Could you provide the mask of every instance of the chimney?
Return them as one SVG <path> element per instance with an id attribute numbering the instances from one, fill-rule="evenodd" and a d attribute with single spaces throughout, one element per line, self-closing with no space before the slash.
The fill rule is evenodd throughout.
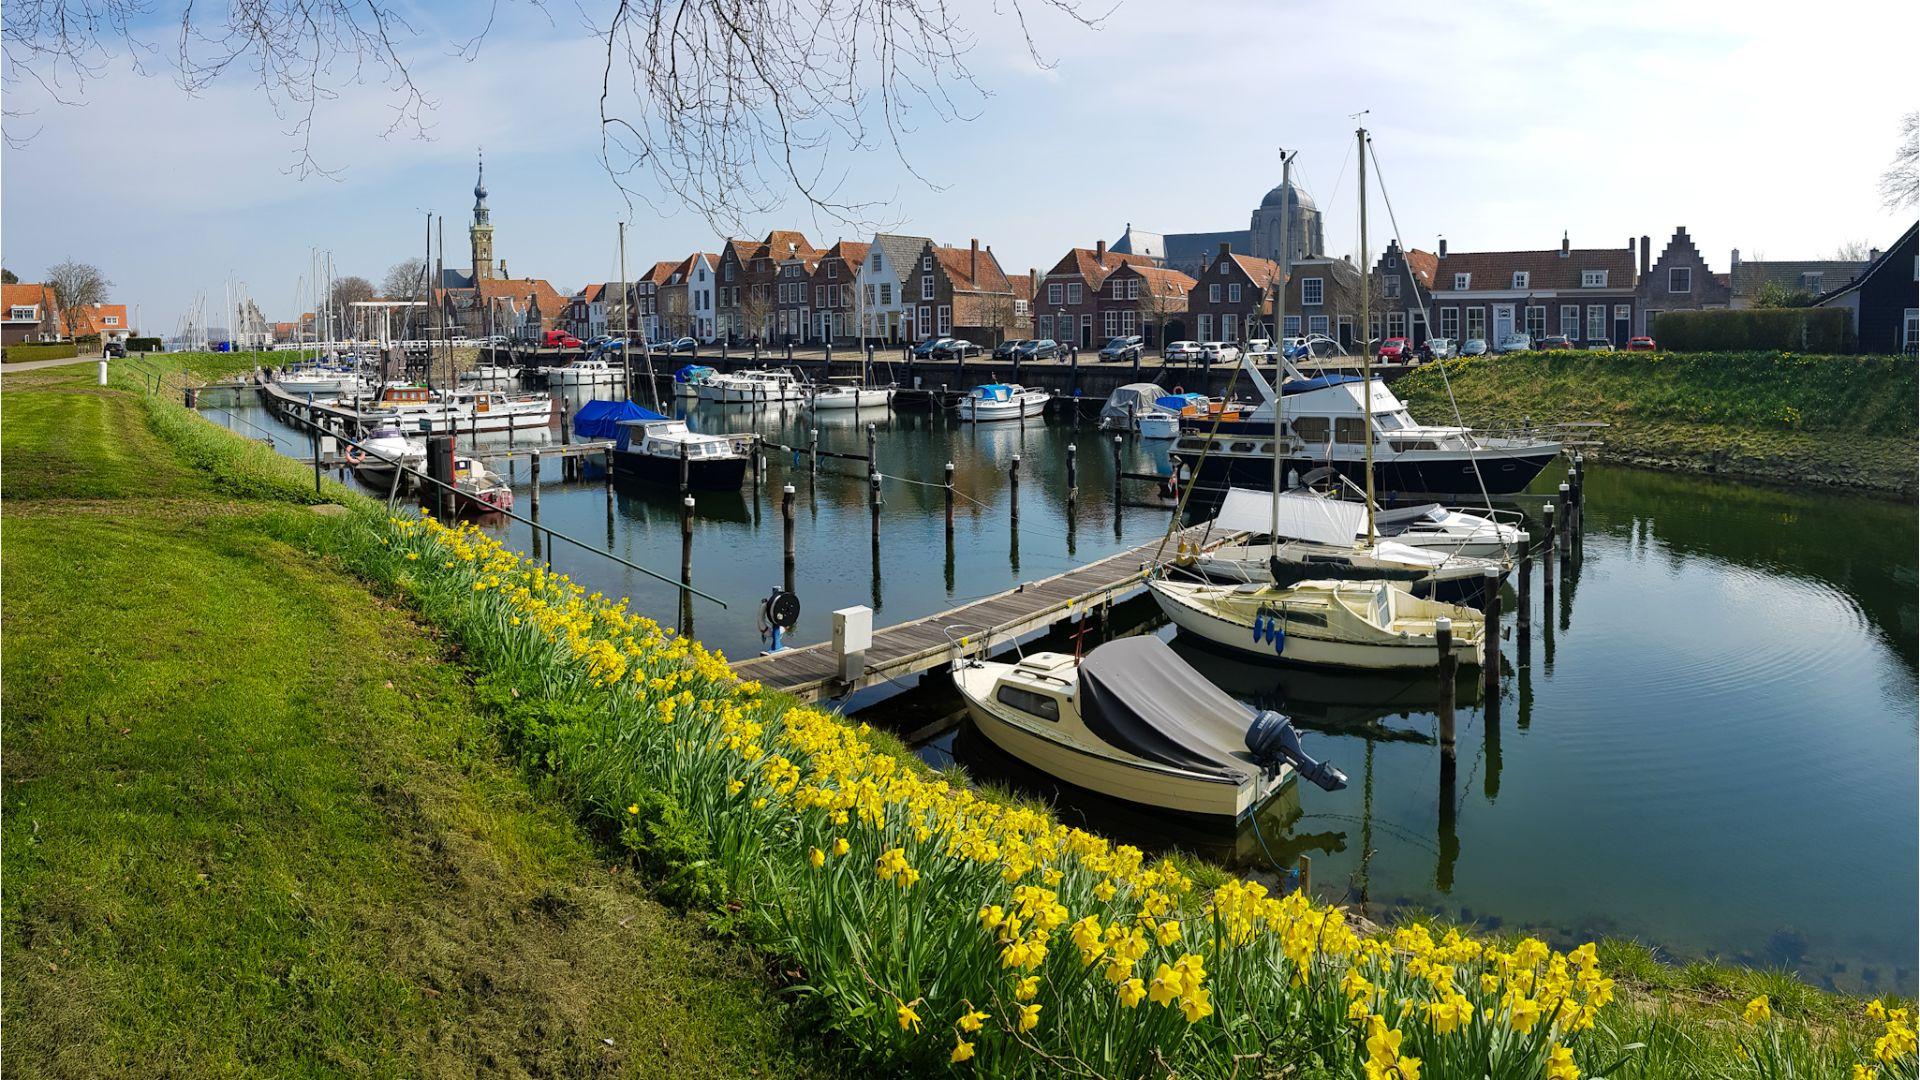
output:
<path id="1" fill-rule="evenodd" d="M 969 278 L 976 282 L 979 278 L 979 267 L 980 243 L 975 237 L 971 242 L 969 273 Z"/>
<path id="2" fill-rule="evenodd" d="M 1438 250 L 1437 254 L 1439 258 L 1443 259 L 1447 257 L 1447 242 L 1444 236 L 1438 238 Z"/>
<path id="3" fill-rule="evenodd" d="M 1570 241 L 1567 231 L 1563 229 L 1563 235 L 1559 253 L 1561 258 L 1565 258 L 1569 256 L 1570 252 Z M 1628 246 L 1631 248 L 1631 241 Z"/>
<path id="4" fill-rule="evenodd" d="M 1639 271 L 1642 278 L 1650 273 L 1650 237 L 1643 234 L 1640 239 L 1640 246 Z M 1680 231 L 1684 234 L 1684 226 Z"/>
<path id="5" fill-rule="evenodd" d="M 1218 257 L 1224 259 L 1228 257 L 1230 253 L 1230 242 L 1219 242 L 1218 249 Z"/>
<path id="6" fill-rule="evenodd" d="M 1096 261 L 1104 265 L 1107 252 L 1107 246 L 1104 240 L 1096 241 Z"/>
<path id="7" fill-rule="evenodd" d="M 1868 261 L 1873 262 L 1878 261 L 1882 253 L 1880 249 L 1876 248 L 1870 248 Z"/>
<path id="8" fill-rule="evenodd" d="M 1739 249 L 1735 248 L 1731 250 L 1729 280 L 1730 283 L 1734 281 L 1741 261 Z"/>

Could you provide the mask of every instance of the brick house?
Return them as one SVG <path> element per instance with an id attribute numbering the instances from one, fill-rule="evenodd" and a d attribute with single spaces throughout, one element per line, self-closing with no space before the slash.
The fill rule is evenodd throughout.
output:
<path id="1" fill-rule="evenodd" d="M 125 304 L 94 304 L 76 310 L 72 314 L 71 336 L 77 338 L 97 335 L 102 343 L 115 343 L 124 344 L 133 333 Z"/>
<path id="2" fill-rule="evenodd" d="M 562 325 L 567 331 L 584 340 L 607 333 L 609 324 L 608 303 L 619 291 L 619 283 L 591 283 L 568 299 L 568 304 L 562 319 Z"/>
<path id="3" fill-rule="evenodd" d="M 662 339 L 664 325 L 661 316 L 660 289 L 671 277 L 678 264 L 672 261 L 661 261 L 656 263 L 633 282 L 636 325 L 636 330 L 646 341 L 656 342 Z"/>
<path id="4" fill-rule="evenodd" d="M 1036 336 L 1085 349 L 1095 347 L 1095 336 L 1102 309 L 1101 289 L 1107 277 L 1125 265 L 1156 266 L 1156 260 L 1148 256 L 1110 252 L 1103 239 L 1093 249 L 1073 248 L 1047 272 L 1038 284 L 1035 307 Z"/>
<path id="5" fill-rule="evenodd" d="M 1156 266 L 1126 263 L 1107 276 L 1100 290 L 1101 313 L 1097 328 L 1099 338 L 1106 339 L 1126 335 L 1141 335 L 1149 347 L 1160 347 L 1170 335 L 1184 335 L 1192 291 L 1197 287 L 1194 278 L 1179 270 Z"/>
<path id="6" fill-rule="evenodd" d="M 856 344 L 860 341 L 861 308 L 859 277 L 870 246 L 866 242 L 841 240 L 822 253 L 813 270 L 809 283 L 814 314 L 810 337 L 840 345 Z"/>
<path id="7" fill-rule="evenodd" d="M 1374 337 L 1406 337 L 1415 346 L 1424 343 L 1431 334 L 1422 312 L 1430 312 L 1433 277 L 1438 261 L 1436 254 L 1419 249 L 1401 250 L 1397 241 L 1390 242 L 1373 269 L 1374 296 L 1370 302 L 1369 323 L 1375 327 Z"/>
<path id="8" fill-rule="evenodd" d="M 772 344 L 805 343 L 811 339 L 813 330 L 811 277 L 819 262 L 818 255 L 810 250 L 776 260 L 773 280 L 774 300 L 774 322 L 769 340 Z"/>
<path id="9" fill-rule="evenodd" d="M 1658 260 L 1650 260 L 1650 237 L 1643 235 L 1640 242 L 1640 278 L 1636 293 L 1637 309 L 1634 333 L 1654 336 L 1654 321 L 1661 312 L 1729 307 L 1733 292 L 1727 276 L 1714 274 L 1682 225 L 1667 243 Z"/>
<path id="10" fill-rule="evenodd" d="M 470 287 L 435 290 L 434 302 L 441 313 L 440 323 L 455 328 L 472 338 L 493 334 L 537 338 L 541 332 L 561 326 L 569 301 L 544 279 L 514 279 L 503 277 L 477 278 Z"/>
<path id="11" fill-rule="evenodd" d="M 1304 335 L 1325 335 L 1338 341 L 1344 349 L 1357 350 L 1356 328 L 1360 316 L 1362 276 L 1350 260 L 1324 255 L 1294 259 L 1291 278 L 1286 282 L 1287 296 L 1284 335 L 1289 338 Z"/>
<path id="12" fill-rule="evenodd" d="M 1449 253 L 1444 239 L 1440 245 L 1432 295 L 1438 335 L 1456 340 L 1481 339 L 1493 345 L 1509 333 L 1524 332 L 1535 337 L 1564 333 L 1578 345 L 1605 343 L 1623 346 L 1636 331 L 1637 288 L 1634 241 L 1620 248 L 1572 249 L 1565 235 L 1558 249 L 1497 252 Z"/>
<path id="13" fill-rule="evenodd" d="M 62 336 L 63 321 L 51 288 L 43 283 L 17 283 L 0 286 L 0 305 L 4 306 L 3 338 L 6 345 L 59 340 Z"/>
<path id="14" fill-rule="evenodd" d="M 1742 259 L 1738 248 L 1732 250 L 1729 275 L 1731 288 L 1730 308 L 1741 309 L 1752 307 L 1760 290 L 1771 286 L 1784 294 L 1797 294 L 1799 303 L 1810 303 L 1823 294 L 1837 290 L 1858 279 L 1878 256 L 1877 250 L 1867 261 L 1837 260 L 1771 260 L 1759 261 Z"/>
<path id="15" fill-rule="evenodd" d="M 1845 308 L 1851 312 L 1857 350 L 1862 353 L 1915 355 L 1920 344 L 1920 288 L 1920 222 L 1910 226 L 1888 251 L 1876 254 L 1865 270 L 1850 282 L 1819 297 L 1817 306 Z"/>
<path id="16" fill-rule="evenodd" d="M 1231 251 L 1230 242 L 1219 242 L 1215 256 L 1203 268 L 1188 292 L 1187 321 L 1176 331 L 1171 325 L 1166 334 L 1170 341 L 1191 335 L 1195 340 L 1244 340 L 1250 337 L 1271 336 L 1265 332 L 1271 320 L 1272 287 L 1281 274 L 1277 262 Z M 1249 325 L 1258 328 L 1259 332 L 1247 333 Z"/>
<path id="17" fill-rule="evenodd" d="M 747 319 L 744 309 L 750 298 L 747 288 L 748 275 L 758 243 L 751 240 L 728 239 L 723 245 L 716 268 L 715 316 L 718 335 L 734 341 L 743 340 L 747 335 Z M 687 318 L 687 306 L 683 301 L 679 315 Z"/>
<path id="18" fill-rule="evenodd" d="M 921 258 L 920 293 L 924 298 L 926 278 L 932 276 L 931 311 L 925 298 L 919 302 L 918 322 L 925 326 L 930 315 L 933 334 L 955 336 L 990 348 L 1024 333 L 1017 290 L 990 248 L 973 239 L 967 249 L 928 244 Z"/>

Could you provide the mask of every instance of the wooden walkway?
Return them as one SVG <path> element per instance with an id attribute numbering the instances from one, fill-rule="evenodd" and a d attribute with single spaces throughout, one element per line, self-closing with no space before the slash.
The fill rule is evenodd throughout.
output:
<path id="1" fill-rule="evenodd" d="M 839 679 L 838 660 L 830 641 L 734 662 L 735 674 L 811 702 L 838 697 L 869 686 L 931 670 L 964 656 L 989 655 L 1023 636 L 1119 600 L 1141 588 L 1162 541 L 1158 539 L 1067 572 L 909 622 L 874 630 L 861 675 L 847 683 Z M 1186 528 L 1165 543 L 1165 557 L 1171 559 L 1180 542 L 1201 543 L 1206 524 Z M 1207 547 L 1233 542 L 1239 534 L 1214 534 Z"/>

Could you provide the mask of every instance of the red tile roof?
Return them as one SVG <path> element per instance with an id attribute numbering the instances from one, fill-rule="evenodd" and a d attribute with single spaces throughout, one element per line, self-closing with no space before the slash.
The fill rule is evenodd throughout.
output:
<path id="1" fill-rule="evenodd" d="M 994 255 L 988 247 L 979 249 L 977 275 L 973 263 L 973 249 L 935 245 L 933 250 L 937 259 L 958 292 L 1011 293 L 1012 287 Z"/>
<path id="2" fill-rule="evenodd" d="M 1420 249 L 1410 249 L 1406 254 L 1407 264 L 1422 284 L 1429 288 L 1433 285 L 1439 258 L 1433 253 Z"/>
<path id="3" fill-rule="evenodd" d="M 1128 264 L 1131 268 L 1128 272 L 1141 278 L 1151 291 L 1156 291 L 1162 295 L 1186 295 L 1197 283 L 1193 277 L 1179 270 L 1151 265 Z"/>
<path id="4" fill-rule="evenodd" d="M 1234 253 L 1228 254 L 1257 288 L 1268 289 L 1280 275 L 1280 268 L 1278 263 L 1272 260 Z"/>
<path id="5" fill-rule="evenodd" d="M 1097 289 L 1107 276 L 1124 265 L 1154 266 L 1154 260 L 1148 256 L 1116 253 L 1108 249 L 1103 261 L 1094 249 L 1073 248 L 1048 272 L 1048 277 L 1059 276 L 1079 276 L 1093 289 Z"/>
<path id="6" fill-rule="evenodd" d="M 1454 252 L 1436 260 L 1434 288 L 1450 291 L 1455 273 L 1471 273 L 1470 288 L 1477 290 L 1511 290 L 1513 272 L 1525 270 L 1529 275 L 1527 288 L 1535 290 L 1580 290 L 1583 270 L 1609 270 L 1607 288 L 1611 290 L 1635 288 L 1635 254 L 1623 246 L 1619 248 L 1593 249 L 1573 249 L 1564 256 L 1559 248 L 1531 251 L 1481 252 Z"/>
<path id="7" fill-rule="evenodd" d="M 96 304 L 76 310 L 73 314 L 73 324 L 67 332 L 74 337 L 99 334 L 108 331 L 127 331 L 131 329 L 128 321 L 126 306 L 122 304 Z M 109 316 L 118 320 L 109 326 L 104 320 Z"/>
<path id="8" fill-rule="evenodd" d="M 665 284 L 682 262 L 673 261 L 659 261 L 638 280 L 657 285 Z"/>
<path id="9" fill-rule="evenodd" d="M 0 286 L 0 305 L 4 305 L 8 315 L 14 306 L 34 306 L 40 308 L 40 314 L 43 318 L 50 311 L 57 315 L 57 309 L 51 289 L 43 283 L 17 283 Z"/>

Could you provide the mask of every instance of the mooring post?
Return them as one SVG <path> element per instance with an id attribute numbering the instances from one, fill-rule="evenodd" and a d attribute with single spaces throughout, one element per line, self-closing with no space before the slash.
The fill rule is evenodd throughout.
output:
<path id="1" fill-rule="evenodd" d="M 809 476 L 817 476 L 818 468 L 818 453 L 819 431 L 817 427 L 809 430 Z"/>
<path id="2" fill-rule="evenodd" d="M 879 472 L 876 449 L 876 428 L 874 423 L 869 422 L 866 427 L 867 461 L 870 473 L 877 476 Z"/>
<path id="3" fill-rule="evenodd" d="M 1077 444 L 1070 443 L 1067 448 L 1066 481 L 1068 502 L 1072 503 L 1077 497 Z"/>
<path id="4" fill-rule="evenodd" d="M 603 478 L 610 535 L 611 533 L 614 520 L 616 502 L 613 477 L 613 451 L 610 449 L 603 451 Z M 613 542 L 610 536 L 609 544 L 610 548 Z"/>
<path id="5" fill-rule="evenodd" d="M 1009 473 L 1010 485 L 1010 511 L 1012 520 L 1017 524 L 1018 516 L 1019 473 L 1021 458 L 1017 453 L 1012 456 Z"/>
<path id="6" fill-rule="evenodd" d="M 756 435 L 751 447 L 752 483 L 755 494 L 756 505 L 763 478 L 764 458 L 763 444 L 761 437 Z"/>
<path id="7" fill-rule="evenodd" d="M 1112 439 L 1114 484 L 1114 501 L 1117 514 L 1121 499 L 1122 479 L 1122 437 L 1117 435 Z"/>
<path id="8" fill-rule="evenodd" d="M 532 509 L 532 517 L 537 524 L 539 513 L 541 469 L 541 452 L 536 449 L 531 452 L 530 477 L 530 497 Z"/>
<path id="9" fill-rule="evenodd" d="M 693 517 L 695 505 L 695 498 L 689 494 L 684 496 L 682 502 L 681 527 L 681 581 L 683 585 L 691 585 L 692 578 L 693 530 Z"/>
<path id="10" fill-rule="evenodd" d="M 785 591 L 792 592 L 795 586 L 796 550 L 795 542 L 796 526 L 795 486 L 790 483 L 783 485 L 781 508 L 783 527 L 783 578 Z"/>
<path id="11" fill-rule="evenodd" d="M 1442 616 L 1435 620 L 1435 634 L 1438 652 L 1438 687 L 1439 695 L 1437 711 L 1442 755 L 1451 756 L 1455 753 L 1456 733 L 1455 696 L 1456 692 L 1457 662 L 1453 647 L 1452 619 Z"/>
<path id="12" fill-rule="evenodd" d="M 186 408 L 190 410 L 196 408 L 197 396 L 197 390 L 191 386 L 184 388 L 183 395 L 183 403 Z"/>
<path id="13" fill-rule="evenodd" d="M 316 495 L 320 495 L 322 488 L 322 470 L 320 458 L 319 428 L 310 417 L 308 425 L 311 439 L 312 455 L 314 470 L 314 482 Z"/>
<path id="14" fill-rule="evenodd" d="M 1558 502 L 1563 509 L 1560 521 L 1561 530 L 1568 542 L 1562 547 L 1569 547 L 1572 536 L 1572 525 L 1577 513 L 1577 509 L 1570 498 L 1571 490 L 1571 485 L 1565 481 L 1558 485 Z"/>
<path id="15" fill-rule="evenodd" d="M 685 496 L 690 490 L 690 469 L 689 444 L 683 440 L 679 445 L 679 492 Z"/>
<path id="16" fill-rule="evenodd" d="M 1500 664 L 1500 624 L 1501 612 L 1500 581 L 1502 574 L 1496 569 L 1490 568 L 1485 571 L 1485 587 L 1486 591 L 1483 672 L 1483 680 L 1489 701 L 1497 697 L 1499 688 Z"/>
<path id="17" fill-rule="evenodd" d="M 874 549 L 877 554 L 880 541 L 881 484 L 880 473 L 869 472 L 869 502 L 872 543 Z"/>
<path id="18" fill-rule="evenodd" d="M 955 466 L 953 462 L 949 461 L 945 464 L 944 475 L 945 522 L 949 542 L 951 539 L 954 526 L 955 486 Z"/>
<path id="19" fill-rule="evenodd" d="M 1521 543 L 1518 573 L 1518 593 L 1516 615 L 1516 624 L 1520 633 L 1524 634 L 1530 626 L 1531 618 L 1531 583 L 1533 564 L 1533 553 L 1530 537 L 1525 537 Z"/>
<path id="20" fill-rule="evenodd" d="M 1561 534 L 1556 524 L 1556 508 L 1554 503 L 1548 502 L 1544 509 L 1544 521 L 1548 544 L 1543 547 L 1543 571 L 1550 571 L 1553 557 L 1559 553 L 1561 541 Z"/>

